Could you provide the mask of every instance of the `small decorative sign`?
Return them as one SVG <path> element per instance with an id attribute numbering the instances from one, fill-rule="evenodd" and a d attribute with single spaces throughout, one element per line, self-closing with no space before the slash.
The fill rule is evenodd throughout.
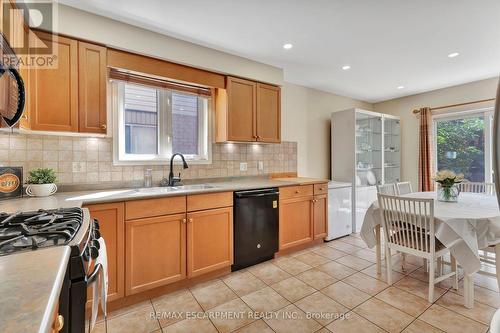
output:
<path id="1" fill-rule="evenodd" d="M 0 167 L 0 200 L 5 199 L 13 198 L 22 196 L 23 188 L 22 184 L 23 174 L 23 167 Z"/>

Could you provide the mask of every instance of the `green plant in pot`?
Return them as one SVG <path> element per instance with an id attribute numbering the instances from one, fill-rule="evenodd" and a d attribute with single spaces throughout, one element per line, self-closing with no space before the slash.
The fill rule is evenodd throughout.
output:
<path id="1" fill-rule="evenodd" d="M 441 170 L 436 173 L 434 179 L 438 184 L 437 195 L 438 201 L 451 202 L 457 202 L 460 191 L 458 184 L 464 181 L 464 176 L 462 173 L 458 174 L 452 171 L 448 170 Z"/>
<path id="2" fill-rule="evenodd" d="M 30 196 L 41 197 L 49 196 L 57 192 L 57 187 L 55 183 L 57 180 L 54 170 L 49 168 L 38 168 L 30 171 L 26 182 L 28 185 L 26 189 L 26 194 Z"/>

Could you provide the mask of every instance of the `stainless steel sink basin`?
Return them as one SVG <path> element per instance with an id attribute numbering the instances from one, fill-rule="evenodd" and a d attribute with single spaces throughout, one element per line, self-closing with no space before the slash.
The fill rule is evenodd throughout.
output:
<path id="1" fill-rule="evenodd" d="M 177 190 L 200 190 L 216 188 L 216 186 L 204 184 L 195 184 L 191 185 L 184 185 L 171 187 Z"/>
<path id="2" fill-rule="evenodd" d="M 216 188 L 216 186 L 204 184 L 194 184 L 192 185 L 184 185 L 169 187 L 159 187 L 141 188 L 135 189 L 135 192 L 139 193 L 152 194 L 160 194 L 169 193 L 177 191 L 201 190 Z"/>
<path id="3" fill-rule="evenodd" d="M 148 188 L 141 188 L 135 189 L 135 192 L 141 193 L 158 194 L 174 192 L 175 190 L 175 188 L 171 187 L 152 187 Z"/>

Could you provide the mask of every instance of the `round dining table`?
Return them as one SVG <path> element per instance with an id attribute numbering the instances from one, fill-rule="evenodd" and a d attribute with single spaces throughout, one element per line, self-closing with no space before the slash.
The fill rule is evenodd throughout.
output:
<path id="1" fill-rule="evenodd" d="M 465 303 L 467 307 L 472 307 L 473 301 L 473 285 L 471 275 L 481 269 L 481 263 L 478 250 L 493 247 L 500 253 L 500 211 L 496 196 L 476 193 L 461 193 L 457 202 L 445 202 L 434 200 L 435 237 L 448 248 L 464 271 L 465 275 Z M 380 273 L 381 261 L 381 247 L 380 236 L 381 216 L 378 202 L 374 201 L 366 212 L 361 229 L 360 235 L 369 248 L 377 246 L 377 268 Z M 416 192 L 403 195 L 403 197 L 422 198 L 436 198 L 436 192 Z"/>

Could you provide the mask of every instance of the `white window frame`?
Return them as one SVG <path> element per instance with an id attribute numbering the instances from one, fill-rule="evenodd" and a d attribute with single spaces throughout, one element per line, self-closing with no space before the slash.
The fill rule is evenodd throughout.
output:
<path id="1" fill-rule="evenodd" d="M 485 162 L 484 160 L 485 174 L 485 182 L 489 183 L 493 182 L 493 171 L 492 156 L 493 152 L 492 145 L 493 141 L 492 124 L 492 119 L 494 111 L 493 107 L 485 107 L 487 108 L 473 109 L 464 111 L 450 112 L 432 115 L 433 131 L 433 169 L 437 172 L 437 125 L 438 121 L 446 120 L 446 121 L 459 119 L 470 118 L 479 116 L 483 116 L 484 120 L 484 140 L 485 144 L 484 148 Z"/>
<path id="2" fill-rule="evenodd" d="M 125 149 L 124 98 L 125 82 L 116 80 L 110 82 L 111 99 L 113 118 L 113 165 L 164 165 L 169 163 L 172 154 L 169 150 L 172 145 L 172 125 L 167 116 L 171 105 L 171 91 L 159 89 L 158 104 L 162 109 L 158 110 L 157 122 L 158 130 L 157 144 L 158 150 L 158 154 L 129 154 L 125 153 Z M 212 122 L 210 97 L 204 100 L 205 105 L 199 105 L 199 111 L 206 110 L 205 116 L 199 118 L 198 146 L 202 154 L 184 154 L 185 159 L 191 164 L 212 164 L 211 156 L 212 136 L 211 126 Z M 175 160 L 175 164 L 179 164 L 181 161 Z"/>

